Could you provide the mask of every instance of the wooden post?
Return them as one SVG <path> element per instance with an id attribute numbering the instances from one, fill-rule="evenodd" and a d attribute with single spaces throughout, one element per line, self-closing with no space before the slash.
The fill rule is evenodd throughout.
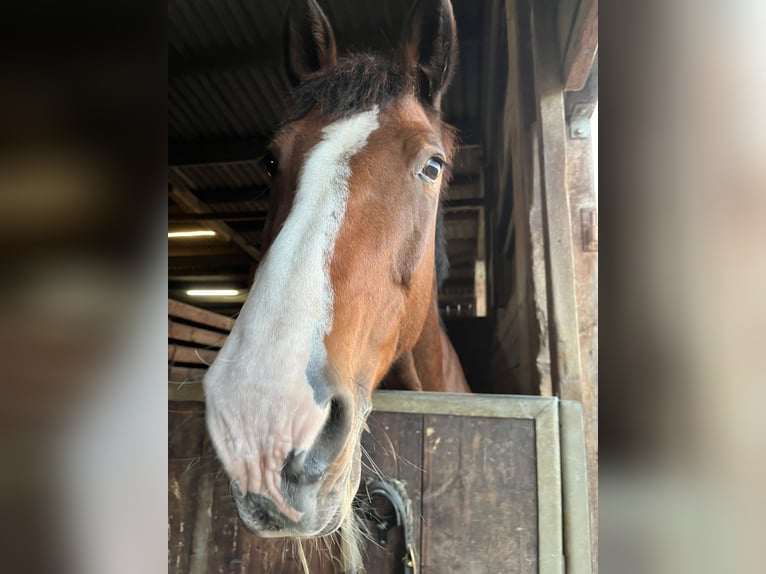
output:
<path id="1" fill-rule="evenodd" d="M 555 393 L 563 399 L 582 401 L 580 353 L 573 260 L 573 249 L 569 201 L 566 183 L 566 129 L 563 91 L 557 47 L 552 2 L 531 3 L 532 42 L 535 88 L 538 120 L 537 133 L 539 140 L 538 161 L 540 165 L 540 180 L 542 191 L 543 221 L 546 252 L 546 266 L 548 281 L 548 300 L 553 383 Z"/>

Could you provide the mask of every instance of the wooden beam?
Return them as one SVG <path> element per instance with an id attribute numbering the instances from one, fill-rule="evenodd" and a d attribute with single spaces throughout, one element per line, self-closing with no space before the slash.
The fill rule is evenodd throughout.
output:
<path id="1" fill-rule="evenodd" d="M 544 2 L 539 3 L 531 2 L 532 39 L 537 116 L 538 155 L 532 159 L 539 163 L 542 198 L 546 274 L 548 278 L 550 337 L 554 389 L 560 398 L 582 401 L 581 364 L 574 275 L 572 229 L 566 174 L 566 126 L 564 108 L 563 87 L 559 70 L 559 56 L 555 41 L 555 20 L 550 3 Z"/>
<path id="2" fill-rule="evenodd" d="M 235 246 L 224 243 L 218 240 L 210 241 L 204 241 L 193 238 L 189 240 L 178 239 L 168 242 L 168 257 L 216 256 L 228 256 L 233 255 L 242 256 L 241 250 Z M 209 238 L 200 238 L 204 240 Z"/>
<path id="3" fill-rule="evenodd" d="M 171 216 L 167 219 L 169 224 L 179 223 L 191 221 L 241 221 L 245 222 L 254 221 L 265 221 L 268 211 L 259 211 L 257 212 L 229 212 L 189 214 L 188 213 Z"/>
<path id="4" fill-rule="evenodd" d="M 266 201 L 269 197 L 269 188 L 266 184 L 259 186 L 248 186 L 228 188 L 213 188 L 195 189 L 194 193 L 201 201 L 210 205 L 214 205 L 220 203 L 240 203 L 256 201 Z"/>
<path id="5" fill-rule="evenodd" d="M 485 203 L 485 199 L 482 196 L 477 198 L 467 198 L 451 200 L 447 199 L 444 203 L 444 207 L 448 210 L 450 209 L 472 207 L 483 207 Z"/>
<path id="6" fill-rule="evenodd" d="M 593 113 L 598 100 L 598 55 L 596 55 L 588 78 L 583 88 L 578 91 L 570 91 L 565 94 L 565 109 L 566 119 L 569 124 L 580 121 L 588 121 Z"/>
<path id="7" fill-rule="evenodd" d="M 235 244 L 252 258 L 256 261 L 260 261 L 262 253 L 259 249 L 250 243 L 239 233 L 234 230 L 227 224 L 219 221 L 210 221 L 207 225 L 225 240 L 230 241 Z M 171 198 L 180 206 L 189 212 L 199 214 L 211 212 L 209 206 L 198 199 L 190 190 L 173 185 L 169 192 Z"/>
<path id="8" fill-rule="evenodd" d="M 486 149 L 493 149 L 495 142 L 494 133 L 498 122 L 495 103 L 496 89 L 496 80 L 499 74 L 496 65 L 498 52 L 497 47 L 502 13 L 501 9 L 502 5 L 501 0 L 491 0 L 485 3 L 484 32 L 485 41 L 483 58 L 484 64 L 482 72 L 483 79 L 482 83 L 483 97 L 482 122 L 485 141 L 483 143 Z"/>
<path id="9" fill-rule="evenodd" d="M 228 336 L 227 334 L 209 330 L 202 327 L 195 327 L 169 320 L 168 325 L 168 338 L 186 343 L 193 343 L 218 348 L 222 347 Z"/>
<path id="10" fill-rule="evenodd" d="M 582 89 L 588 78 L 598 47 L 598 0 L 580 0 L 575 13 L 567 43 L 563 50 L 563 58 L 562 67 L 565 91 L 578 91 Z"/>
<path id="11" fill-rule="evenodd" d="M 202 368 L 206 368 L 217 358 L 218 350 L 198 348 L 177 344 L 168 343 L 168 360 L 171 365 L 176 365 L 180 363 L 190 365 L 203 365 Z"/>
<path id="12" fill-rule="evenodd" d="M 168 258 L 168 267 L 169 277 L 174 277 L 179 273 L 190 274 L 188 273 L 208 274 L 216 276 L 220 273 L 228 274 L 232 274 L 238 271 L 242 275 L 246 277 L 249 271 L 252 260 L 246 255 L 239 252 L 237 254 L 221 255 L 215 255 L 215 256 L 202 254 L 185 256 L 176 256 L 170 255 Z"/>

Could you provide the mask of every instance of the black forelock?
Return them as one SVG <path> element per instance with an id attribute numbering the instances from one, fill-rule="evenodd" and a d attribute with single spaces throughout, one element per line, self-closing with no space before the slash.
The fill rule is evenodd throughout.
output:
<path id="1" fill-rule="evenodd" d="M 298 120 L 313 110 L 317 110 L 321 116 L 336 119 L 369 109 L 376 105 L 382 108 L 415 90 L 414 81 L 401 64 L 394 60 L 367 53 L 358 53 L 338 59 L 337 63 L 307 76 L 304 81 L 293 90 L 293 102 L 286 116 L 286 122 Z"/>

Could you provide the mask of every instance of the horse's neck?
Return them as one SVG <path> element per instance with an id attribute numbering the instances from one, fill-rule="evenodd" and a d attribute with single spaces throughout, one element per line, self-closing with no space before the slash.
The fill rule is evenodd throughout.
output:
<path id="1" fill-rule="evenodd" d="M 420 337 L 412 349 L 395 362 L 385 380 L 385 386 L 398 389 L 455 392 L 470 392 L 463 371 L 456 353 L 450 341 L 440 324 L 437 301 L 434 297 Z"/>

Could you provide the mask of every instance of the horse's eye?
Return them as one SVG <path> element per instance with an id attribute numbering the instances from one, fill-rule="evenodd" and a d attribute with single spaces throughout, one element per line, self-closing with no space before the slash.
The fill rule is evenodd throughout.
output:
<path id="1" fill-rule="evenodd" d="M 417 174 L 419 177 L 428 183 L 435 184 L 443 166 L 443 161 L 437 157 L 431 157 Z"/>
<path id="2" fill-rule="evenodd" d="M 272 153 L 267 151 L 264 155 L 261 161 L 265 171 L 272 178 L 276 176 L 278 169 L 278 161 Z"/>

